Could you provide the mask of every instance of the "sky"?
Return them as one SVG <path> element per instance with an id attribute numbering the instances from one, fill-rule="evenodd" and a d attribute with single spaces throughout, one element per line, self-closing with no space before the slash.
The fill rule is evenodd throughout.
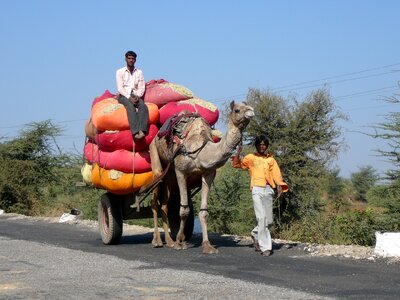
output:
<path id="1" fill-rule="evenodd" d="M 0 17 L 0 87 L 3 93 L 0 115 L 0 136 L 11 138 L 16 136 L 27 123 L 49 120 L 62 127 L 63 131 L 58 143 L 65 152 L 82 153 L 85 138 L 84 123 L 89 117 L 92 100 L 107 90 L 116 92 L 115 71 L 125 65 L 124 55 L 127 50 L 134 50 L 138 55 L 136 66 L 143 70 L 146 81 L 161 78 L 188 88 L 198 97 L 214 103 L 221 109 L 230 101 L 243 101 L 250 87 L 269 90 L 283 96 L 294 95 L 301 99 L 314 90 L 323 87 L 327 88 L 339 109 L 348 116 L 348 121 L 337 121 L 342 128 L 346 148 L 333 163 L 341 170 L 340 175 L 347 178 L 361 167 L 371 165 L 381 174 L 391 166 L 374 152 L 387 146 L 385 141 L 374 139 L 363 133 L 372 133 L 371 126 L 383 122 L 387 113 L 399 110 L 398 105 L 385 102 L 380 99 L 399 92 L 400 68 L 400 0 L 275 1 L 239 1 L 233 0 L 171 1 L 35 0 L 1 0 Z"/>

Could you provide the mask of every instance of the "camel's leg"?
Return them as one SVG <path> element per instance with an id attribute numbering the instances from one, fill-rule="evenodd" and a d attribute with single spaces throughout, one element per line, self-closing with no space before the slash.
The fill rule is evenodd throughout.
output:
<path id="1" fill-rule="evenodd" d="M 176 169 L 175 170 L 176 176 L 179 188 L 180 194 L 180 219 L 181 217 L 180 227 L 177 235 L 175 244 L 174 248 L 177 249 L 187 249 L 187 246 L 185 242 L 184 230 L 185 226 L 190 210 L 188 203 L 187 188 L 186 179 L 183 173 Z"/>
<path id="2" fill-rule="evenodd" d="M 171 192 L 170 191 L 170 184 L 166 177 L 166 182 L 164 185 L 164 191 L 162 205 L 161 204 L 162 219 L 164 232 L 165 240 L 167 247 L 174 247 L 174 242 L 170 235 L 169 231 L 168 220 L 168 200 L 169 202 Z"/>
<path id="3" fill-rule="evenodd" d="M 159 186 L 157 187 L 156 187 L 153 193 L 152 201 L 152 205 L 151 206 L 153 214 L 153 218 L 154 230 L 152 243 L 153 247 L 162 247 L 163 245 L 158 227 L 158 199 L 160 190 L 160 186 Z"/>
<path id="4" fill-rule="evenodd" d="M 154 140 L 150 143 L 149 148 L 151 164 L 151 168 L 153 173 L 153 178 L 155 178 L 159 177 L 162 173 L 163 170 L 159 155 L 157 147 L 156 142 L 157 137 L 153 139 Z"/>
<path id="5" fill-rule="evenodd" d="M 163 246 L 162 242 L 158 228 L 158 200 L 160 196 L 161 190 L 160 184 L 159 186 L 155 188 L 153 192 L 152 206 L 154 229 L 153 239 L 152 243 L 153 247 L 161 247 Z M 149 146 L 150 155 L 152 172 L 153 172 L 153 179 L 159 177 L 162 173 L 162 166 L 158 152 L 156 141 L 156 137 Z"/>
<path id="6" fill-rule="evenodd" d="M 199 219 L 201 224 L 203 241 L 202 243 L 203 253 L 208 254 L 218 253 L 218 250 L 213 247 L 210 243 L 208 237 L 207 221 L 208 217 L 208 198 L 209 190 L 211 186 L 213 179 L 213 173 L 203 174 L 202 177 L 201 201 L 199 216 Z"/>

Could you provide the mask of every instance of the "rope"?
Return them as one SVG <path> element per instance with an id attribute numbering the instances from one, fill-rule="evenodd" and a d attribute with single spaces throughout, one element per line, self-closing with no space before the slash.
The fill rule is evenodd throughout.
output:
<path id="1" fill-rule="evenodd" d="M 134 184 L 135 172 L 135 142 L 133 137 L 132 136 L 133 140 L 132 155 L 133 155 L 132 164 L 132 183 L 133 189 L 135 188 Z"/>

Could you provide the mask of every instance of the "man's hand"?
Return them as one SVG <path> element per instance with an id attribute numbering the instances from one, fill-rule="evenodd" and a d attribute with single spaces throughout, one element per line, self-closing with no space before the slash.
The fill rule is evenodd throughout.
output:
<path id="1" fill-rule="evenodd" d="M 129 97 L 130 101 L 132 101 L 133 104 L 138 104 L 139 102 L 139 97 L 135 96 L 136 95 L 131 95 L 130 99 Z"/>

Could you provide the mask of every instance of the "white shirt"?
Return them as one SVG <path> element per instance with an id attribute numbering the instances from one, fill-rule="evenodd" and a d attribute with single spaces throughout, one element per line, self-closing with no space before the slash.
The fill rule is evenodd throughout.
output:
<path id="1" fill-rule="evenodd" d="M 145 84 L 143 72 L 139 69 L 135 68 L 132 73 L 131 73 L 127 67 L 122 68 L 117 70 L 116 75 L 117 89 L 119 93 L 129 99 L 131 93 L 139 97 L 142 97 L 145 91 Z"/>

